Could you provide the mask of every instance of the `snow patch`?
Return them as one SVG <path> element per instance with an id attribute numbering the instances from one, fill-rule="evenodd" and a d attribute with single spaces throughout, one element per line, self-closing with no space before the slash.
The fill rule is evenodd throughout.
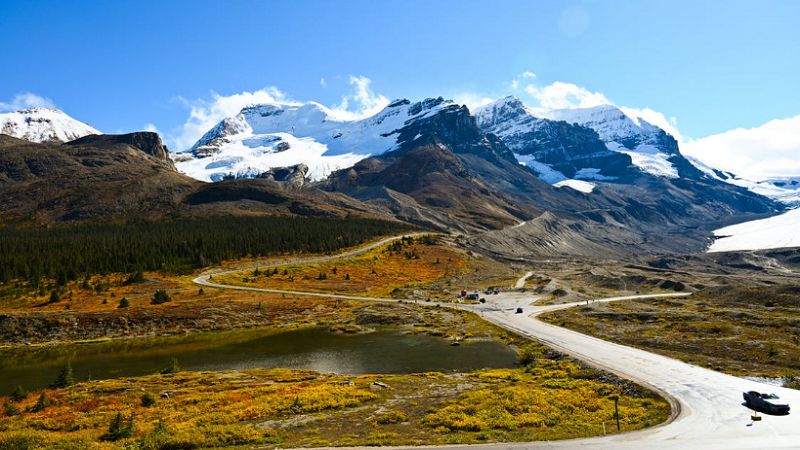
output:
<path id="1" fill-rule="evenodd" d="M 630 156 L 634 165 L 640 168 L 643 172 L 662 177 L 669 178 L 679 178 L 679 174 L 677 169 L 668 159 L 670 156 L 664 153 L 648 154 L 650 153 L 640 153 L 633 151 L 619 151 Z"/>
<path id="2" fill-rule="evenodd" d="M 722 228 L 714 231 L 714 235 L 719 238 L 712 243 L 707 252 L 715 252 L 767 249 L 789 247 L 800 247 L 800 209 L 794 209 L 778 216 L 743 223 Z"/>
<path id="3" fill-rule="evenodd" d="M 602 181 L 612 181 L 618 179 L 618 177 L 610 176 L 606 176 L 599 173 L 602 170 L 598 168 L 584 168 L 576 171 L 574 178 L 577 179 L 589 180 Z"/>
<path id="4" fill-rule="evenodd" d="M 586 193 L 587 194 L 592 192 L 596 185 L 592 183 L 585 181 L 572 179 L 568 179 L 554 184 L 554 186 L 559 188 L 564 187 L 568 187 L 580 192 Z"/>
<path id="5" fill-rule="evenodd" d="M 526 155 L 514 154 L 515 157 L 520 164 L 528 167 L 539 174 L 538 177 L 549 184 L 555 184 L 569 179 L 562 173 L 554 169 L 548 164 L 536 161 L 534 157 L 530 155 Z"/>

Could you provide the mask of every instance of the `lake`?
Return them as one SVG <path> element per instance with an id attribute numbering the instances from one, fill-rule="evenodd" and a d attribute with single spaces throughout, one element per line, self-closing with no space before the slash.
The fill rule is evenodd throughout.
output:
<path id="1" fill-rule="evenodd" d="M 0 352 L 0 395 L 8 395 L 18 384 L 32 391 L 46 387 L 55 379 L 60 369 L 70 360 L 76 380 L 113 378 L 154 374 L 166 367 L 174 356 L 183 370 L 198 371 L 214 371 L 281 367 L 313 370 L 347 375 L 412 373 L 429 371 L 464 372 L 482 368 L 496 368 L 513 367 L 516 362 L 516 353 L 506 345 L 491 341 L 467 341 L 458 346 L 451 346 L 450 341 L 431 336 L 407 334 L 402 328 L 382 328 L 366 334 L 344 334 L 330 333 L 327 328 L 316 327 L 281 331 L 257 329 L 192 334 L 192 335 L 119 340 L 92 344 L 18 348 Z"/>

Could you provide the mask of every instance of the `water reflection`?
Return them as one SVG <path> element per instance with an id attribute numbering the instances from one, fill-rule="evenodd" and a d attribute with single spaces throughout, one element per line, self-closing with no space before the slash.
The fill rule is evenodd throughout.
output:
<path id="1" fill-rule="evenodd" d="M 372 333 L 356 335 L 333 334 L 322 328 L 308 328 L 278 333 L 262 330 L 251 330 L 200 335 L 183 338 L 156 338 L 136 344 L 115 342 L 82 346 L 71 346 L 60 349 L 27 349 L 10 354 L 0 353 L 0 393 L 6 395 L 18 384 L 30 390 L 46 387 L 55 377 L 67 360 L 71 361 L 77 379 L 82 380 L 90 376 L 95 379 L 153 374 L 165 367 L 173 356 L 177 358 L 182 369 L 196 371 L 211 371 L 285 367 L 354 375 L 368 374 L 409 373 L 431 371 L 468 371 L 485 367 L 512 367 L 516 360 L 514 352 L 506 346 L 495 342 L 469 342 L 454 348 L 445 340 L 428 336 L 408 335 L 401 329 L 382 329 Z"/>

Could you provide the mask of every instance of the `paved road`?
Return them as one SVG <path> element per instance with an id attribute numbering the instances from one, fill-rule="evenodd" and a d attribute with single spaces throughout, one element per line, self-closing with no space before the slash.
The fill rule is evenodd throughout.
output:
<path id="1" fill-rule="evenodd" d="M 570 449 L 574 448 L 602 450 L 632 449 L 663 450 L 689 450 L 800 449 L 800 416 L 797 412 L 784 416 L 761 415 L 762 421 L 751 422 L 751 411 L 743 406 L 742 391 L 753 390 L 776 393 L 797 410 L 800 406 L 800 391 L 771 386 L 723 374 L 643 351 L 604 341 L 544 323 L 536 319 L 539 314 L 561 308 L 579 306 L 585 302 L 561 305 L 533 306 L 534 297 L 521 293 L 510 292 L 486 297 L 488 303 L 477 305 L 462 305 L 458 307 L 476 312 L 491 322 L 543 343 L 553 348 L 598 367 L 643 384 L 661 393 L 672 402 L 675 415 L 674 420 L 666 424 L 641 431 L 595 438 L 548 442 L 498 444 L 446 447 L 451 449 L 488 450 L 517 449 Z M 363 300 L 389 301 L 381 299 L 218 285 L 208 280 L 209 275 L 203 275 L 193 281 L 207 286 L 292 294 Z M 613 301 L 637 298 L 688 295 L 684 294 L 658 294 L 609 298 L 596 301 Z M 392 240 L 388 239 L 358 251 L 363 252 Z M 514 313 L 518 307 L 524 308 L 524 314 Z M 338 257 L 353 256 L 352 252 Z"/>
<path id="2" fill-rule="evenodd" d="M 635 449 L 645 447 L 649 450 L 666 449 L 800 449 L 800 421 L 797 414 L 784 416 L 773 416 L 762 414 L 762 422 L 752 422 L 750 418 L 752 412 L 743 406 L 742 391 L 756 390 L 776 393 L 797 409 L 800 405 L 800 391 L 774 387 L 723 374 L 643 351 L 597 339 L 536 320 L 537 315 L 557 309 L 585 304 L 584 302 L 543 307 L 530 305 L 534 299 L 523 294 L 509 294 L 486 297 L 489 303 L 471 308 L 489 321 L 522 334 L 593 365 L 648 386 L 662 393 L 675 404 L 676 416 L 671 423 L 642 431 L 598 438 L 546 443 L 496 445 L 491 448 L 573 448 L 607 450 L 614 449 Z M 658 295 L 606 298 L 598 301 L 612 301 L 636 298 L 652 298 Z M 522 307 L 526 313 L 515 314 L 516 307 Z"/>

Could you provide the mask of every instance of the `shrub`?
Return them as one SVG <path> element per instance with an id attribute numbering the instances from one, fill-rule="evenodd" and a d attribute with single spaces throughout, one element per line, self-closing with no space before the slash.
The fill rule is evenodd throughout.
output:
<path id="1" fill-rule="evenodd" d="M 171 301 L 171 299 L 168 293 L 164 290 L 157 290 L 151 300 L 151 304 L 156 305 L 165 303 Z"/>
<path id="2" fill-rule="evenodd" d="M 520 365 L 525 366 L 529 366 L 535 364 L 536 360 L 542 358 L 542 351 L 541 347 L 535 344 L 528 344 L 520 348 L 517 355 Z"/>
<path id="3" fill-rule="evenodd" d="M 125 297 L 123 297 L 120 302 L 118 306 L 118 308 L 128 308 L 130 305 L 129 300 Z"/>
<path id="4" fill-rule="evenodd" d="M 4 404 L 4 406 L 3 411 L 6 416 L 12 416 L 16 415 L 20 413 L 20 408 L 12 403 L 7 403 Z"/>
<path id="5" fill-rule="evenodd" d="M 377 419 L 377 423 L 382 424 L 394 424 L 406 422 L 409 420 L 409 416 L 405 413 L 401 411 L 390 411 L 381 416 Z"/>
<path id="6" fill-rule="evenodd" d="M 146 393 L 141 396 L 141 405 L 144 407 L 150 407 L 156 404 L 156 399 L 153 395 L 149 393 Z"/>
<path id="7" fill-rule="evenodd" d="M 50 295 L 49 302 L 50 303 L 57 303 L 61 301 L 60 296 L 56 290 L 53 290 Z"/>
<path id="8" fill-rule="evenodd" d="M 11 392 L 10 396 L 15 402 L 19 402 L 27 398 L 29 392 L 22 387 L 23 386 L 19 386 Z"/>

